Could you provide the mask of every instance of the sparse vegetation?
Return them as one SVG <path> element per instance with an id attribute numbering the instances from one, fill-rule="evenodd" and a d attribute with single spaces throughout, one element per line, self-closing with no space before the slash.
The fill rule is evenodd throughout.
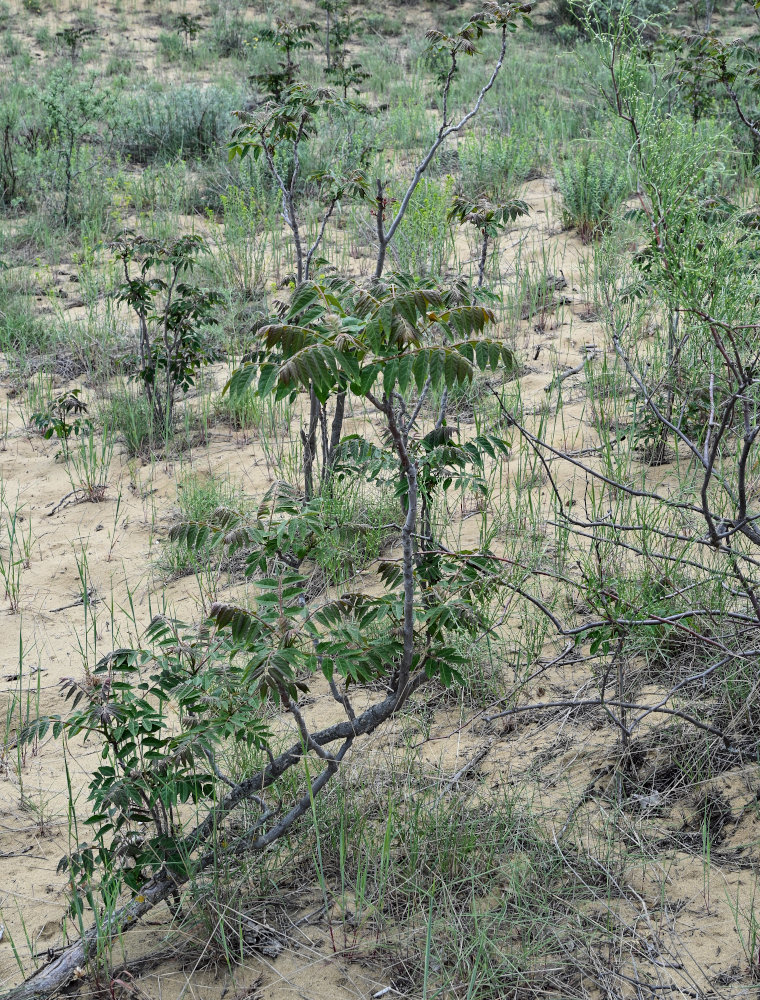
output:
<path id="1" fill-rule="evenodd" d="M 368 8 L 350 0 L 111 5 L 78 9 L 41 0 L 0 0 L 0 663 L 0 998 L 36 1000 L 81 989 L 114 1000 L 183 994 L 200 978 L 211 1000 L 288 996 L 544 1000 L 675 996 L 751 1000 L 760 980 L 758 893 L 760 463 L 757 16 L 753 3 L 664 5 L 658 0 L 412 2 Z"/>

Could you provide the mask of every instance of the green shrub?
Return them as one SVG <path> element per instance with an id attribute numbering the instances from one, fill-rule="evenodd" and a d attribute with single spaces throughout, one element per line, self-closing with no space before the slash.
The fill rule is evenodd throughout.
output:
<path id="1" fill-rule="evenodd" d="M 105 143 L 116 108 L 115 98 L 108 91 L 98 89 L 93 78 L 84 79 L 71 65 L 60 65 L 48 74 L 46 86 L 39 96 L 41 112 L 41 132 L 32 137 L 33 161 L 30 165 L 49 224 L 67 229 L 73 224 L 90 222 L 99 230 L 104 226 L 107 207 L 105 184 L 94 175 L 101 172 L 102 155 L 97 149 Z"/>
<path id="2" fill-rule="evenodd" d="M 243 516 L 248 510 L 248 503 L 241 490 L 224 480 L 189 472 L 177 483 L 177 504 L 180 522 L 200 522 L 214 524 L 220 523 L 220 510 L 233 510 Z M 170 538 L 163 548 L 159 566 L 168 575 L 176 577 L 208 568 L 211 546 L 189 547 L 185 541 Z"/>
<path id="3" fill-rule="evenodd" d="M 407 151 L 423 145 L 428 145 L 434 133 L 429 115 L 423 104 L 416 99 L 410 100 L 408 96 L 395 96 L 395 99 L 388 110 L 382 123 L 380 142 L 385 146 Z M 422 85 L 421 80 L 417 85 L 421 89 Z M 368 66 L 372 60 L 367 60 Z"/>
<path id="4" fill-rule="evenodd" d="M 133 59 L 126 55 L 115 54 L 108 58 L 105 68 L 105 75 L 109 77 L 124 77 L 129 76 L 132 72 L 134 63 Z M 115 81 L 118 86 L 119 81 Z"/>
<path id="5" fill-rule="evenodd" d="M 33 162 L 34 136 L 40 133 L 42 124 L 39 108 L 35 109 L 32 101 L 16 87 L 9 87 L 0 106 L 0 205 L 15 210 L 28 209 L 34 204 L 35 186 L 31 168 Z"/>
<path id="6" fill-rule="evenodd" d="M 438 275 L 445 272 L 453 243 L 448 215 L 453 191 L 453 179 L 450 175 L 441 183 L 425 177 L 414 193 L 405 216 L 397 232 L 395 240 L 390 249 L 401 271 L 419 276 Z"/>
<path id="7" fill-rule="evenodd" d="M 263 403 L 259 396 L 249 389 L 245 392 L 232 396 L 229 392 L 221 396 L 214 402 L 214 414 L 216 418 L 228 424 L 235 430 L 252 430 L 258 427 L 261 420 Z"/>
<path id="8" fill-rule="evenodd" d="M 603 232 L 608 226 L 613 213 L 625 196 L 629 188 L 627 174 L 619 160 L 615 159 L 602 147 L 591 143 L 582 145 L 579 151 L 569 156 L 557 169 L 557 183 L 562 196 L 562 213 L 563 225 L 567 228 L 576 228 L 583 242 L 589 242 Z"/>
<path id="9" fill-rule="evenodd" d="M 162 57 L 169 62 L 179 62 L 184 58 L 188 51 L 180 35 L 175 32 L 169 32 L 163 31 L 159 36 L 159 46 Z"/>
<path id="10" fill-rule="evenodd" d="M 402 34 L 404 27 L 403 21 L 398 18 L 393 16 L 388 10 L 367 11 L 363 14 L 362 25 L 364 29 L 365 33 L 373 33 L 385 36 L 398 36 Z"/>
<path id="11" fill-rule="evenodd" d="M 381 555 L 383 548 L 400 533 L 396 525 L 400 524 L 401 514 L 399 502 L 392 488 L 374 489 L 355 479 L 345 479 L 340 482 L 333 482 L 323 493 L 321 499 L 321 517 L 327 528 L 313 555 L 315 561 L 330 582 L 340 585 Z"/>
<path id="12" fill-rule="evenodd" d="M 123 201 L 122 209 L 128 211 L 131 207 L 136 213 L 151 212 L 168 212 L 172 214 L 191 214 L 195 208 L 200 207 L 197 202 L 198 193 L 194 186 L 191 172 L 183 158 L 149 164 L 141 171 L 119 176 L 119 196 Z"/>
<path id="13" fill-rule="evenodd" d="M 174 90 L 156 93 L 145 91 L 132 96 L 125 102 L 120 115 L 121 121 L 115 139 L 120 152 L 135 162 L 146 163 L 155 158 L 201 157 L 221 146 L 231 133 L 233 122 L 232 112 L 242 104 L 241 96 L 216 86 L 203 87 L 186 85 Z"/>
<path id="14" fill-rule="evenodd" d="M 209 46 L 216 55 L 225 58 L 237 57 L 242 58 L 248 53 L 249 43 L 253 27 L 246 23 L 243 11 L 239 9 L 235 0 L 224 0 L 218 7 L 212 19 L 209 35 Z"/>
<path id="15" fill-rule="evenodd" d="M 604 0 L 603 4 L 595 0 L 554 0 L 553 6 L 548 15 L 548 22 L 555 25 L 570 25 L 582 28 L 586 14 L 590 12 L 593 24 L 605 32 L 613 30 L 624 8 L 628 11 L 635 21 L 656 17 L 670 11 L 674 5 L 668 0 Z"/>
<path id="16" fill-rule="evenodd" d="M 462 190 L 472 197 L 485 195 L 492 199 L 508 198 L 513 194 L 515 186 L 527 178 L 540 159 L 536 138 L 515 129 L 507 133 L 491 130 L 483 134 L 467 134 L 459 145 L 458 156 Z"/>
<path id="17" fill-rule="evenodd" d="M 50 352 L 53 338 L 50 327 L 35 314 L 32 298 L 22 290 L 17 289 L 8 282 L 0 281 L 0 351 L 8 361 L 14 360 L 22 367 L 29 359 Z"/>
<path id="18" fill-rule="evenodd" d="M 264 285 L 266 246 L 266 240 L 260 233 L 262 215 L 260 206 L 253 192 L 246 192 L 238 187 L 228 187 L 227 194 L 221 196 L 224 215 L 224 238 L 218 246 L 217 263 L 221 267 L 225 287 L 234 289 L 245 300 L 256 300 Z"/>

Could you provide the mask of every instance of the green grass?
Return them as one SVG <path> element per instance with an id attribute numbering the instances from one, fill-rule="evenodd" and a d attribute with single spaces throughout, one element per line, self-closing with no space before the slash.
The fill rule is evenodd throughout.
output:
<path id="1" fill-rule="evenodd" d="M 613 216 L 623 199 L 628 194 L 630 187 L 625 163 L 602 146 L 591 144 L 584 144 L 571 152 L 566 159 L 557 165 L 557 182 L 562 198 L 562 223 L 568 228 L 574 228 L 584 242 L 588 242 L 602 234 L 611 224 Z"/>
<path id="2" fill-rule="evenodd" d="M 150 406 L 145 396 L 132 387 L 116 389 L 102 400 L 99 409 L 99 419 L 110 427 L 119 441 L 125 448 L 128 455 L 147 458 L 153 450 L 161 447 L 160 436 L 155 429 Z"/>
<path id="3" fill-rule="evenodd" d="M 178 520 L 216 524 L 222 510 L 231 510 L 242 516 L 250 512 L 251 502 L 240 490 L 225 480 L 190 472 L 177 482 L 177 501 Z M 191 573 L 202 574 L 210 568 L 211 562 L 217 570 L 218 554 L 212 556 L 210 546 L 199 550 L 190 548 L 184 543 L 169 539 L 164 544 L 159 561 L 159 567 L 162 573 L 171 578 L 177 578 Z"/>
<path id="4" fill-rule="evenodd" d="M 328 582 L 341 586 L 346 584 L 381 555 L 392 542 L 398 539 L 401 513 L 398 501 L 391 488 L 377 489 L 364 487 L 350 478 L 329 484 L 322 492 L 320 500 L 320 515 L 327 532 L 311 555 Z"/>

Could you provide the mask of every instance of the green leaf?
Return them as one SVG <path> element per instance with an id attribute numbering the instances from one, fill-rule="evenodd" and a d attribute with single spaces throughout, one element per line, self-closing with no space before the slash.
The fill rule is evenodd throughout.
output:
<path id="1" fill-rule="evenodd" d="M 442 348 L 434 348 L 428 350 L 429 368 L 429 376 L 432 387 L 437 388 L 440 384 L 444 374 L 446 358 L 446 351 Z"/>
<path id="2" fill-rule="evenodd" d="M 223 389 L 223 393 L 229 392 L 232 399 L 236 399 L 245 394 L 254 378 L 256 373 L 256 366 L 252 364 L 248 363 L 235 370 Z"/>
<path id="3" fill-rule="evenodd" d="M 320 291 L 318 285 L 310 282 L 301 285 L 294 294 L 287 315 L 295 317 L 308 306 L 320 300 Z"/>
<path id="4" fill-rule="evenodd" d="M 398 365 L 394 358 L 385 361 L 382 367 L 383 383 L 383 390 L 386 396 L 390 397 L 395 387 L 398 368 Z"/>
<path id="5" fill-rule="evenodd" d="M 429 357 L 427 351 L 419 351 L 413 358 L 412 369 L 416 385 L 418 392 L 421 392 L 428 376 L 429 368 Z"/>

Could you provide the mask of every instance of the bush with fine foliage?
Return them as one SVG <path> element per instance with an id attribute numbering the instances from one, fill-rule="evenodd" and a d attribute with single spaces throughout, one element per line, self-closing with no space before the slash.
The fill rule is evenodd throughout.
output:
<path id="1" fill-rule="evenodd" d="M 628 181 L 625 168 L 602 147 L 592 144 L 585 144 L 576 152 L 567 157 L 557 168 L 557 184 L 562 196 L 562 220 L 565 228 L 576 228 L 583 242 L 590 242 L 607 228 L 614 212 L 627 193 Z"/>
<path id="2" fill-rule="evenodd" d="M 233 123 L 232 112 L 242 104 L 240 95 L 215 86 L 203 87 L 188 85 L 169 91 L 156 93 L 145 91 L 132 96 L 126 100 L 116 138 L 116 142 L 121 152 L 135 162 L 145 163 L 155 159 L 171 159 L 177 157 L 201 157 L 220 146 L 229 138 Z"/>

